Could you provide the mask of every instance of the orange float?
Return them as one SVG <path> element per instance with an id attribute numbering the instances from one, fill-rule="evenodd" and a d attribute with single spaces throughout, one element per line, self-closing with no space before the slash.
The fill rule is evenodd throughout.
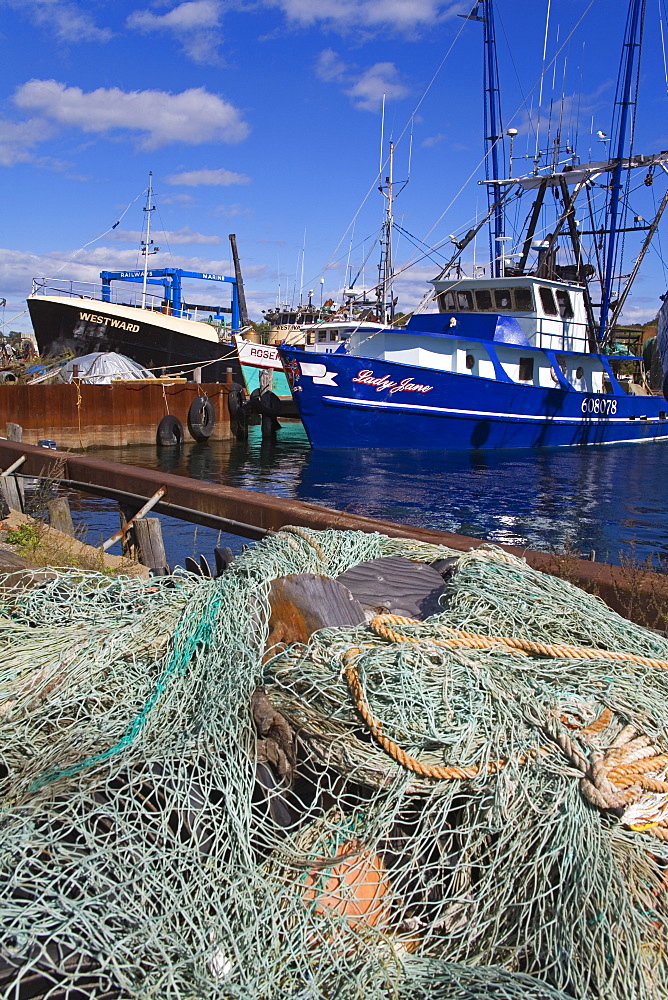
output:
<path id="1" fill-rule="evenodd" d="M 372 926 L 386 923 L 389 917 L 389 900 L 385 898 L 389 894 L 390 886 L 386 869 L 379 855 L 364 849 L 360 842 L 349 842 L 341 845 L 335 850 L 331 865 L 314 866 L 307 874 L 304 880 L 306 890 L 304 898 L 319 915 L 333 913 L 346 917 L 351 928 L 359 927 L 360 921 Z M 335 862 L 334 858 L 341 858 L 340 862 Z"/>

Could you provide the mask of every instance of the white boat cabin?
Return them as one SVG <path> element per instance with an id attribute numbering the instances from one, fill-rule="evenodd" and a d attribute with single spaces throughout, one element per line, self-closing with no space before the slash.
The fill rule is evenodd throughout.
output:
<path id="1" fill-rule="evenodd" d="M 607 363 L 589 351 L 583 289 L 578 285 L 523 276 L 519 278 L 435 280 L 439 312 L 414 315 L 405 330 L 385 329 L 371 337 L 360 330 L 352 335 L 347 347 L 350 354 L 461 374 L 546 388 L 558 387 L 589 393 L 614 392 L 614 379 Z"/>
<path id="2" fill-rule="evenodd" d="M 541 279 L 532 276 L 517 278 L 438 279 L 433 282 L 440 312 L 464 313 L 505 314 L 514 317 L 532 346 L 562 351 L 588 353 L 587 323 L 583 287 L 579 285 Z"/>
<path id="3" fill-rule="evenodd" d="M 365 337 L 385 329 L 382 324 L 366 322 L 362 322 L 358 320 L 340 320 L 307 325 L 282 335 L 282 340 L 276 343 L 284 343 L 294 346 L 301 346 L 318 353 L 333 353 L 340 349 L 342 344 L 349 340 L 353 333 L 358 333 Z"/>

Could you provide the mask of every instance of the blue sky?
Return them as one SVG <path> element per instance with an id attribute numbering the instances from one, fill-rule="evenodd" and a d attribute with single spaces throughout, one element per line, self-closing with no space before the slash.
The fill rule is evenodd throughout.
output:
<path id="1" fill-rule="evenodd" d="M 482 26 L 456 16 L 473 4 L 423 0 L 162 0 L 142 6 L 139 0 L 1 0 L 0 167 L 4 178 L 0 263 L 0 298 L 7 298 L 3 321 L 12 329 L 30 329 L 27 315 L 13 319 L 23 308 L 33 277 L 51 276 L 94 281 L 102 268 L 135 267 L 147 172 L 152 169 L 158 209 L 152 219 L 161 251 L 152 264 L 230 273 L 228 233 L 236 232 L 252 318 L 281 299 L 340 297 L 347 262 L 356 272 L 369 252 L 382 218 L 383 200 L 377 191 L 382 97 L 386 95 L 385 136 L 397 140 L 395 178 L 405 179 L 411 146 L 411 181 L 395 205 L 397 222 L 416 239 L 436 244 L 468 228 L 485 203 L 482 175 Z M 541 118 L 545 142 L 548 122 L 553 137 L 558 116 L 582 160 L 604 158 L 607 148 L 596 132 L 609 132 L 617 66 L 626 12 L 626 0 L 551 0 Z M 516 172 L 527 162 L 517 158 L 534 149 L 548 0 L 497 0 L 496 9 L 504 127 L 516 127 Z M 649 0 L 636 149 L 645 153 L 668 148 L 667 94 L 660 15 L 666 0 Z M 660 248 L 649 257 L 624 314 L 629 321 L 653 316 L 667 281 Z M 398 279 L 399 308 L 415 307 L 443 258 L 421 259 Z M 419 257 L 410 241 L 399 234 L 394 254 L 398 266 Z M 374 282 L 377 257 L 374 249 L 358 281 Z M 659 200 L 666 187 L 659 178 L 646 197 Z M 214 293 L 199 287 L 199 301 Z M 304 287 L 300 289 L 304 245 Z"/>

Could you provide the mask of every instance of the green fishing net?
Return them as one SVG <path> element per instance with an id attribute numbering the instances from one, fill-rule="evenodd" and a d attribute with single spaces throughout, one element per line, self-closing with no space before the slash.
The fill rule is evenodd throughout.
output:
<path id="1" fill-rule="evenodd" d="M 630 828 L 615 810 L 597 809 L 583 794 L 576 756 L 592 749 L 576 734 L 609 710 L 609 740 L 630 724 L 665 751 L 668 728 L 668 671 L 629 661 L 519 655 L 498 641 L 480 650 L 442 646 L 446 628 L 668 658 L 667 640 L 618 617 L 601 602 L 492 548 L 466 553 L 358 532 L 281 532 L 246 551 L 215 581 L 182 573 L 146 581 L 62 570 L 25 593 L 8 595 L 0 612 L 0 995 L 7 998 L 174 1000 L 353 1000 L 516 1000 L 660 1000 L 668 997 L 665 943 L 667 845 L 648 830 Z M 425 623 L 396 626 L 413 641 L 391 642 L 366 626 L 323 629 L 306 643 L 267 648 L 270 580 L 292 572 L 336 576 L 352 566 L 387 554 L 422 561 L 459 555 L 438 614 Z M 405 767 L 381 746 L 361 717 L 345 675 L 350 650 L 369 709 L 389 739 L 420 763 L 474 768 L 466 780 L 435 780 Z M 268 712 L 266 731 L 258 730 L 258 709 Z"/>

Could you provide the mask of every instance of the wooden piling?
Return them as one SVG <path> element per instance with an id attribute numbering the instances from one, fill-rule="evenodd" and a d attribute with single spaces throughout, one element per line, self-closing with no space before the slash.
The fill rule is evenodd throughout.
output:
<path id="1" fill-rule="evenodd" d="M 24 512 L 24 493 L 23 482 L 15 476 L 2 476 L 0 479 L 0 488 L 8 506 L 12 510 Z"/>
<path id="2" fill-rule="evenodd" d="M 273 389 L 273 379 L 274 373 L 272 369 L 261 369 L 259 375 L 259 379 L 260 395 Z"/>
<path id="3" fill-rule="evenodd" d="M 49 516 L 49 522 L 52 527 L 72 537 L 76 537 L 68 499 L 65 497 L 59 497 L 47 503 L 47 508 Z"/>
<path id="4" fill-rule="evenodd" d="M 141 563 L 158 573 L 163 573 L 169 570 L 162 536 L 161 523 L 158 518 L 143 518 L 135 521 L 133 527 L 139 550 Z"/>

